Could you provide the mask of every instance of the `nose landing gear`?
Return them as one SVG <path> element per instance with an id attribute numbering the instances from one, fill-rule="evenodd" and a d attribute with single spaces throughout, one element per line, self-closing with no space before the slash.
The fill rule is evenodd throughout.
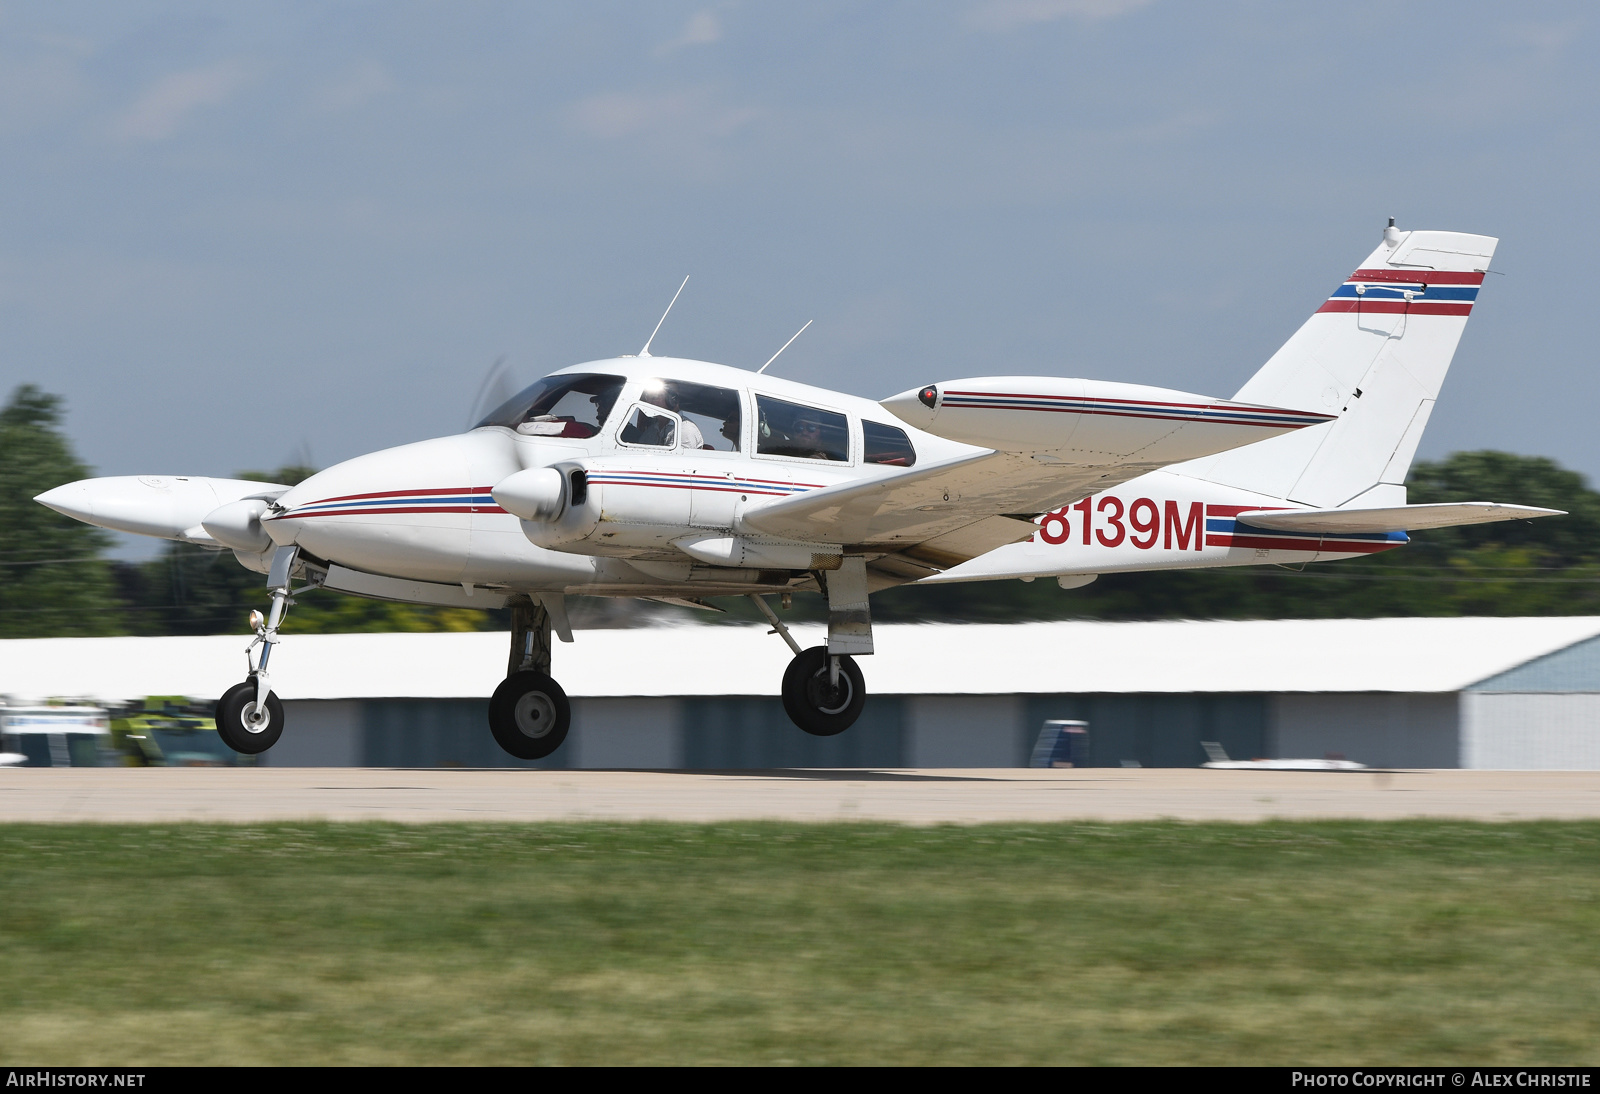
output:
<path id="1" fill-rule="evenodd" d="M 247 755 L 259 754 L 271 748 L 281 736 L 284 720 L 281 702 L 274 693 L 268 692 L 264 709 L 258 705 L 256 680 L 246 680 L 228 689 L 217 703 L 215 721 L 218 734 L 226 745 L 236 752 Z"/>
<path id="2" fill-rule="evenodd" d="M 490 729 L 497 743 L 509 754 L 520 759 L 541 759 L 554 753 L 565 741 L 570 727 L 570 703 L 562 688 L 550 676 L 552 619 L 545 605 L 523 595 L 511 601 L 512 622 L 511 651 L 507 678 L 496 688 L 489 705 Z M 563 621 L 563 640 L 571 640 Z"/>
<path id="3" fill-rule="evenodd" d="M 279 547 L 274 554 L 267 583 L 272 599 L 269 615 L 265 617 L 258 611 L 251 611 L 251 621 L 257 635 L 247 649 L 247 661 L 250 665 L 246 680 L 228 689 L 218 701 L 215 716 L 216 729 L 223 742 L 236 752 L 247 755 L 257 755 L 270 749 L 280 738 L 284 725 L 284 714 L 280 700 L 271 691 L 267 669 L 272 649 L 279 641 L 278 632 L 288 608 L 293 602 L 290 586 L 291 574 L 298 556 L 298 547 Z M 262 647 L 258 659 L 252 660 L 251 653 L 258 645 Z"/>

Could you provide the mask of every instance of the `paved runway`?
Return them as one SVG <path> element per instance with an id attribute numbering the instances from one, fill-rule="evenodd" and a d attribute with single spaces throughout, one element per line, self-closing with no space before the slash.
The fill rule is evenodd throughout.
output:
<path id="1" fill-rule="evenodd" d="M 1342 773 L 1159 769 L 838 771 L 794 770 L 743 772 L 149 768 L 0 769 L 0 822 L 95 822 L 327 820 L 453 821 L 650 820 L 701 822 L 762 818 L 805 821 L 880 820 L 919 824 L 1015 821 L 1176 819 L 1250 821 L 1272 818 L 1459 818 L 1495 820 L 1600 818 L 1600 772 L 1419 771 Z"/>

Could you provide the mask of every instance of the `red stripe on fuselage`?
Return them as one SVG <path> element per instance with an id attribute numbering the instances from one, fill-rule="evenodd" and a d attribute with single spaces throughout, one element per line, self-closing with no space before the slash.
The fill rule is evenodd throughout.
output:
<path id="1" fill-rule="evenodd" d="M 365 500 L 392 497 L 453 495 L 479 493 L 487 494 L 492 488 L 485 486 L 481 487 L 395 490 L 340 496 L 302 504 L 321 505 L 345 501 Z"/>
<path id="2" fill-rule="evenodd" d="M 505 513 L 505 510 L 496 505 L 487 504 L 480 506 L 398 506 L 362 509 L 322 510 L 311 512 L 302 512 L 292 511 L 281 516 L 267 519 L 291 519 L 296 520 L 323 517 L 362 515 L 434 513 Z"/>
<path id="3" fill-rule="evenodd" d="M 628 486 L 646 488 L 661 488 L 699 490 L 710 492 L 735 492 L 768 496 L 793 496 L 801 491 L 786 491 L 766 490 L 728 485 L 720 486 L 713 486 L 708 483 L 677 483 L 653 481 L 636 481 L 605 479 L 591 479 L 591 484 L 609 486 Z"/>
<path id="4" fill-rule="evenodd" d="M 1165 410 L 1181 412 L 1190 410 L 1205 411 L 1227 416 L 1278 415 L 1289 417 L 1306 417 L 1327 420 L 1327 416 L 1314 413 L 1267 407 L 1258 408 L 1243 404 L 1227 405 L 1216 403 L 1194 404 L 1190 403 L 1124 399 L 1086 395 L 1056 395 L 1040 393 L 1010 393 L 952 390 L 945 390 L 944 396 L 998 399 L 1023 399 L 1084 402 L 1114 405 L 1132 410 L 1158 411 Z M 1073 406 L 1067 406 L 1069 412 L 1116 414 L 1118 409 L 1083 409 Z M 1014 409 L 1043 409 L 1029 406 Z"/>

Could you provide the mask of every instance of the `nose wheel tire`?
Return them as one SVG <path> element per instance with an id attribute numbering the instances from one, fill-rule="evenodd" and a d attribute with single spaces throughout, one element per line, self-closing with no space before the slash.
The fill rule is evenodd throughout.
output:
<path id="1" fill-rule="evenodd" d="M 843 732 L 855 722 L 863 709 L 866 696 L 863 673 L 849 655 L 841 656 L 837 686 L 831 681 L 829 659 L 826 646 L 807 649 L 792 659 L 783 677 L 782 695 L 785 711 L 796 725 L 807 733 L 818 736 L 830 736 Z"/>
<path id="2" fill-rule="evenodd" d="M 226 745 L 236 752 L 247 755 L 257 755 L 270 749 L 280 738 L 285 723 L 282 705 L 275 693 L 269 692 L 265 704 L 265 718 L 253 724 L 252 719 L 256 711 L 256 685 L 254 680 L 247 680 L 228 689 L 216 704 L 215 721 L 218 734 Z"/>
<path id="3" fill-rule="evenodd" d="M 570 726 L 570 704 L 562 688 L 549 676 L 533 670 L 515 672 L 500 684 L 492 696 L 489 707 L 490 728 L 498 744 L 509 754 L 520 759 L 541 759 L 555 752 L 565 740 Z"/>

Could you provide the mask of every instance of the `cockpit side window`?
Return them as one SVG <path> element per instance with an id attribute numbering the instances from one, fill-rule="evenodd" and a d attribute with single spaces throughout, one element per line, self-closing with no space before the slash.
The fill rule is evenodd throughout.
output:
<path id="1" fill-rule="evenodd" d="M 619 441 L 626 445 L 671 448 L 676 446 L 679 420 L 675 414 L 661 412 L 642 403 L 633 406 L 618 436 Z"/>
<path id="2" fill-rule="evenodd" d="M 907 435 L 901 428 L 863 420 L 863 459 L 864 463 L 909 467 L 916 463 L 916 453 Z"/>
<path id="3" fill-rule="evenodd" d="M 646 382 L 642 398 L 646 402 L 677 413 L 683 421 L 681 444 L 686 449 L 725 451 L 739 451 L 742 420 L 739 394 L 736 390 L 684 381 L 658 379 Z"/>
<path id="4" fill-rule="evenodd" d="M 541 379 L 490 413 L 477 426 L 505 426 L 525 435 L 571 438 L 588 438 L 597 435 L 614 407 L 625 381 L 623 377 L 600 374 L 558 374 Z"/>
<path id="5" fill-rule="evenodd" d="M 849 435 L 846 415 L 787 402 L 766 396 L 757 396 L 758 421 L 757 426 L 757 452 L 763 454 L 844 462 L 849 462 Z"/>

